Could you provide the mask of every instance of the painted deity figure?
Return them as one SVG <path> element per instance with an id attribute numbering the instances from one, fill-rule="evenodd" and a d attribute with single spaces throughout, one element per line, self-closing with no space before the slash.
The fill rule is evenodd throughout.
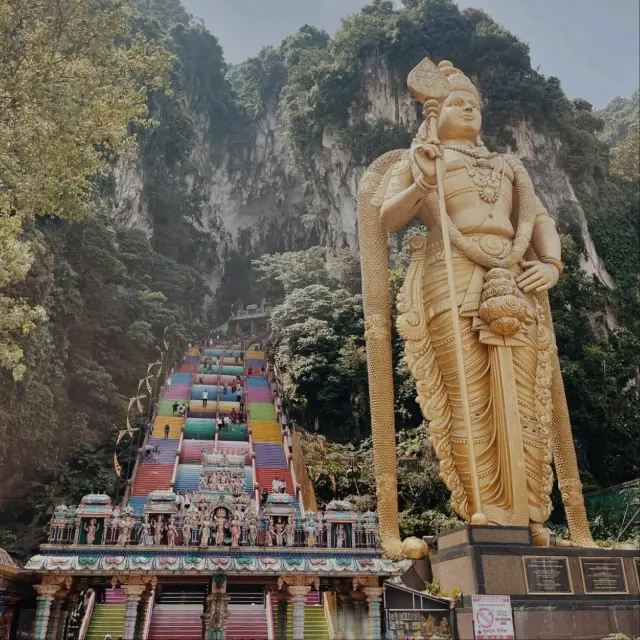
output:
<path id="1" fill-rule="evenodd" d="M 256 518 L 252 517 L 249 522 L 248 527 L 248 543 L 250 546 L 254 546 L 257 544 L 258 532 L 258 528 Z"/>
<path id="2" fill-rule="evenodd" d="M 206 512 L 202 517 L 202 522 L 200 534 L 201 535 L 200 542 L 200 546 L 208 546 L 210 541 L 211 531 L 211 527 L 212 523 L 210 515 Z"/>
<path id="3" fill-rule="evenodd" d="M 215 543 L 217 545 L 224 545 L 225 530 L 226 526 L 225 517 L 223 514 L 218 514 L 215 519 L 216 526 Z"/>
<path id="4" fill-rule="evenodd" d="M 291 547 L 295 545 L 295 524 L 292 517 L 290 516 L 284 528 L 284 530 L 286 545 Z"/>
<path id="5" fill-rule="evenodd" d="M 149 515 L 145 514 L 142 522 L 140 526 L 139 537 L 139 545 L 149 545 L 153 544 L 153 537 L 151 533 L 151 524 L 149 521 Z"/>
<path id="6" fill-rule="evenodd" d="M 363 277 L 363 292 L 376 477 L 378 486 L 381 544 L 389 557 L 425 553 L 424 544 L 409 550 L 399 539 L 390 339 L 390 303 L 387 285 L 388 253 L 385 233 L 401 229 L 415 218 L 427 227 L 428 235 L 410 239 L 411 261 L 398 302 L 398 330 L 405 342 L 405 358 L 416 384 L 419 403 L 430 426 L 430 440 L 439 458 L 441 473 L 451 493 L 451 505 L 462 518 L 477 524 L 530 525 L 536 544 L 547 544 L 552 537 L 543 526 L 551 511 L 552 468 L 552 433 L 559 482 L 573 539 L 581 545 L 592 545 L 585 514 L 547 295 L 562 274 L 561 247 L 555 224 L 536 195 L 526 168 L 517 157 L 489 152 L 480 139 L 481 115 L 479 94 L 470 80 L 447 60 L 436 66 L 426 58 L 409 74 L 409 89 L 424 103 L 426 116 L 409 150 L 390 151 L 371 165 L 361 180 L 358 196 L 358 219 Z"/>
<path id="7" fill-rule="evenodd" d="M 269 546 L 273 546 L 273 542 L 275 534 L 275 530 L 274 525 L 273 518 L 269 518 L 265 530 L 265 545 L 271 547 Z"/>
<path id="8" fill-rule="evenodd" d="M 316 540 L 318 523 L 314 515 L 311 511 L 308 511 L 304 521 L 303 529 L 306 535 L 306 542 L 308 547 L 316 547 Z"/>
<path id="9" fill-rule="evenodd" d="M 95 543 L 98 529 L 97 522 L 96 518 L 91 518 L 89 524 L 84 524 L 84 528 L 86 532 L 86 541 L 87 545 L 92 545 Z"/>
<path id="10" fill-rule="evenodd" d="M 283 523 L 279 519 L 274 525 L 275 541 L 277 546 L 284 546 L 284 530 L 285 528 Z"/>
<path id="11" fill-rule="evenodd" d="M 238 546 L 242 530 L 240 521 L 234 515 L 231 520 L 230 524 L 231 542 L 232 547 Z"/>
<path id="12" fill-rule="evenodd" d="M 344 548 L 346 543 L 346 532 L 345 528 L 343 524 L 336 524 L 336 530 L 335 534 L 336 538 L 336 548 Z"/>
<path id="13" fill-rule="evenodd" d="M 159 515 L 156 519 L 153 526 L 154 530 L 154 545 L 160 545 L 162 541 L 162 535 L 165 528 L 163 517 Z"/>
<path id="14" fill-rule="evenodd" d="M 178 532 L 175 522 L 174 516 L 172 515 L 167 526 L 167 540 L 168 546 L 172 547 L 176 545 L 177 532 Z"/>
<path id="15" fill-rule="evenodd" d="M 190 545 L 191 543 L 193 531 L 193 525 L 192 520 L 190 516 L 186 516 L 184 520 L 182 528 L 183 544 L 186 545 Z"/>

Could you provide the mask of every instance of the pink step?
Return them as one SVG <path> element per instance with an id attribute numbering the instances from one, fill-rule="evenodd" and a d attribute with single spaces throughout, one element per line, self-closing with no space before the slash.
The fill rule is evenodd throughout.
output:
<path id="1" fill-rule="evenodd" d="M 320 605 L 320 592 L 315 590 L 310 590 L 306 596 L 304 604 L 307 605 Z"/>
<path id="2" fill-rule="evenodd" d="M 265 607 L 254 605 L 229 605 L 229 616 L 226 627 L 226 634 L 225 636 L 227 640 L 268 640 L 268 631 L 266 613 Z"/>
<path id="3" fill-rule="evenodd" d="M 272 402 L 272 397 L 271 393 L 269 389 L 252 387 L 248 387 L 247 394 L 248 402 L 267 403 Z"/>

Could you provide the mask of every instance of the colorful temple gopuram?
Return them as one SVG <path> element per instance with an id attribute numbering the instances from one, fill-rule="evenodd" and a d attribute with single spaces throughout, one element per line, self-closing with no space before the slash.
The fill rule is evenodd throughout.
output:
<path id="1" fill-rule="evenodd" d="M 141 440 L 136 465 L 121 503 L 116 504 L 105 494 L 86 495 L 77 506 L 57 505 L 50 524 L 49 540 L 21 571 L 13 567 L 13 593 L 18 587 L 16 575 L 30 579 L 38 599 L 30 605 L 24 595 L 2 605 L 32 611 L 32 616 L 4 616 L 6 638 L 37 638 L 180 640 L 220 639 L 235 640 L 362 638 L 380 638 L 383 581 L 401 575 L 409 563 L 386 559 L 378 548 L 376 514 L 356 512 L 348 502 L 332 501 L 324 511 L 318 510 L 303 458 L 280 407 L 277 381 L 261 350 L 242 351 L 237 347 L 189 348 L 178 371 L 169 376 L 161 392 L 147 437 Z"/>

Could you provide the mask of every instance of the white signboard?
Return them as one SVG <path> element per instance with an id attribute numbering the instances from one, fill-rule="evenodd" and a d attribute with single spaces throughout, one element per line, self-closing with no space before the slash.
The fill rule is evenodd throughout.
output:
<path id="1" fill-rule="evenodd" d="M 515 640 L 512 611 L 510 597 L 506 595 L 473 595 L 472 599 L 474 630 L 474 636 L 476 640 Z"/>

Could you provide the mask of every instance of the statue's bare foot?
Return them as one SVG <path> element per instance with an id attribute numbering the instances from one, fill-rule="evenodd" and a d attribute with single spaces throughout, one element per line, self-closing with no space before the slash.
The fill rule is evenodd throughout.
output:
<path id="1" fill-rule="evenodd" d="M 561 538 L 539 523 L 530 522 L 530 527 L 532 534 L 533 542 L 534 546 L 540 546 L 549 547 L 553 546 L 562 547 L 571 547 L 576 546 L 573 542 Z"/>

